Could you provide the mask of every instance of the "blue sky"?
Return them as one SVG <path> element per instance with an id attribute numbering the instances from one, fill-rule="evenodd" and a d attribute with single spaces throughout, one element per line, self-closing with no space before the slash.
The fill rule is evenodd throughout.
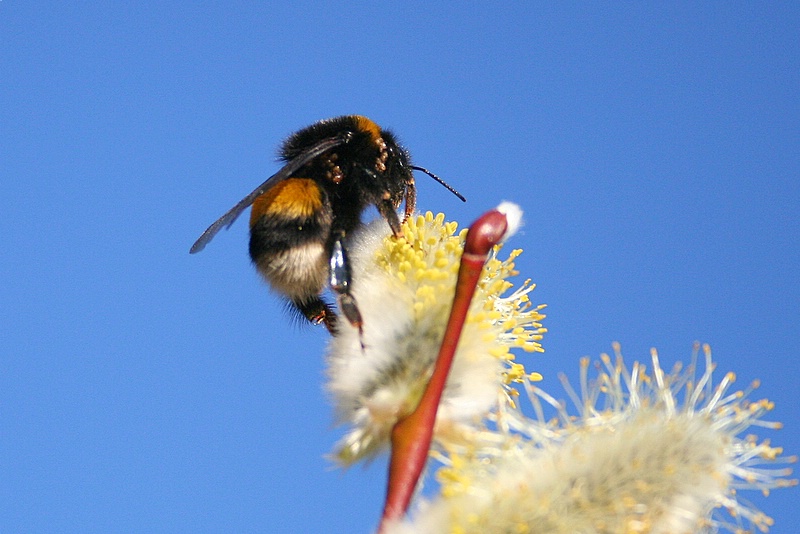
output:
<path id="1" fill-rule="evenodd" d="M 0 1 L 0 506 L 0 531 L 12 532 L 370 532 L 379 517 L 384 487 L 385 457 L 365 469 L 335 470 L 324 457 L 340 434 L 322 389 L 325 332 L 293 324 L 248 262 L 246 221 L 219 235 L 201 255 L 190 256 L 187 249 L 206 226 L 277 169 L 275 150 L 285 135 L 318 119 L 360 113 L 395 131 L 419 163 L 448 180 L 469 199 L 464 205 L 431 180 L 419 176 L 419 208 L 443 212 L 465 224 L 504 198 L 520 203 L 527 223 L 511 244 L 525 249 L 518 269 L 539 284 L 532 299 L 547 304 L 545 354 L 520 357 L 557 394 L 559 370 L 576 377 L 579 356 L 596 356 L 618 340 L 629 360 L 647 358 L 649 347 L 656 346 L 666 364 L 689 357 L 694 339 L 710 343 L 721 371 L 736 371 L 740 388 L 760 377 L 760 394 L 777 402 L 772 418 L 786 423 L 781 432 L 761 432 L 792 454 L 800 453 L 800 372 L 796 328 L 800 291 L 800 9 L 795 3 L 478 4 L 372 2 L 342 5 L 307 3 L 43 3 Z M 800 522 L 796 489 L 745 496 L 777 519 L 773 533 L 793 533 Z"/>

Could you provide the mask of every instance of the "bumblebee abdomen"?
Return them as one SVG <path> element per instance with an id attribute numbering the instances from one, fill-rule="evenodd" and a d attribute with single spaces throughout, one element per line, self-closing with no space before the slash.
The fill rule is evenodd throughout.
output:
<path id="1" fill-rule="evenodd" d="M 291 178 L 277 184 L 256 199 L 253 203 L 251 211 L 250 223 L 251 229 L 261 217 L 298 220 L 305 220 L 311 218 L 324 206 L 324 193 L 314 180 L 305 178 Z"/>
<path id="2" fill-rule="evenodd" d="M 324 244 L 316 241 L 312 241 L 279 251 L 274 251 L 261 255 L 258 260 L 254 259 L 257 269 L 274 290 L 297 303 L 307 301 L 319 295 L 326 286 L 328 278 L 329 255 Z"/>
<path id="3" fill-rule="evenodd" d="M 327 281 L 328 258 L 327 241 L 331 231 L 332 215 L 331 208 L 325 193 L 314 180 L 303 178 L 290 178 L 276 185 L 255 200 L 252 207 L 249 251 L 253 263 L 274 289 L 294 300 L 301 300 L 321 292 Z"/>

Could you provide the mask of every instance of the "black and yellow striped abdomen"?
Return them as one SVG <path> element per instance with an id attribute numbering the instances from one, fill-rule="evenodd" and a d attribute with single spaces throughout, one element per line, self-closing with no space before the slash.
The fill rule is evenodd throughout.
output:
<path id="1" fill-rule="evenodd" d="M 254 201 L 251 212 L 249 250 L 252 261 L 273 288 L 295 301 L 311 295 L 315 296 L 326 287 L 329 254 L 328 239 L 331 231 L 332 211 L 325 193 L 314 180 L 303 178 L 290 178 L 278 184 Z"/>

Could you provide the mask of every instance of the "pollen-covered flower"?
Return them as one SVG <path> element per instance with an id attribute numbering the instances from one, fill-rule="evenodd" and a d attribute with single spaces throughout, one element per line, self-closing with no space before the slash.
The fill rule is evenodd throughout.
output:
<path id="1" fill-rule="evenodd" d="M 367 227 L 349 243 L 354 284 L 353 293 L 363 317 L 363 333 L 342 321 L 330 344 L 328 352 L 328 389 L 335 403 L 339 419 L 351 427 L 336 451 L 334 456 L 345 465 L 373 455 L 388 444 L 388 435 L 396 422 L 415 408 L 427 383 L 442 340 L 453 298 L 465 232 L 457 232 L 457 223 L 444 221 L 444 215 L 427 214 L 409 219 L 403 226 L 404 238 L 397 239 L 387 235 L 385 224 L 374 224 Z M 498 259 L 499 246 L 487 262 L 467 319 L 437 417 L 436 442 L 455 445 L 479 427 L 485 414 L 499 402 L 509 402 L 507 384 L 525 378 L 525 368 L 516 363 L 510 349 L 517 347 L 529 352 L 543 351 L 539 342 L 545 330 L 540 325 L 542 306 L 532 306 L 528 295 L 534 287 L 528 280 L 515 290 L 508 278 L 515 275 L 514 260 L 522 251 L 512 251 L 506 259 Z M 504 205 L 512 222 L 518 224 L 521 213 L 515 205 Z"/>
<path id="2" fill-rule="evenodd" d="M 495 439 L 485 440 L 482 434 L 469 451 L 448 455 L 437 474 L 442 492 L 434 501 L 421 504 L 413 518 L 385 529 L 390 534 L 416 533 L 657 533 L 670 534 L 714 532 L 724 529 L 737 533 L 768 530 L 773 520 L 737 497 L 740 490 L 767 490 L 794 485 L 797 481 L 786 479 L 792 471 L 784 466 L 797 458 L 781 456 L 783 450 L 751 436 L 741 437 L 751 427 L 781 428 L 779 424 L 762 421 L 762 416 L 773 407 L 768 400 L 747 400 L 757 383 L 741 391 L 729 392 L 735 376 L 729 372 L 717 385 L 711 384 L 714 367 L 708 347 L 704 346 L 705 372 L 695 377 L 696 356 L 685 372 L 678 368 L 668 375 L 660 368 L 657 354 L 653 350 L 651 374 L 638 362 L 628 371 L 615 344 L 616 360 L 604 355 L 596 380 L 588 381 L 589 362 L 585 358 L 581 364 L 580 396 L 565 384 L 578 412 L 571 416 L 563 404 L 533 385 L 526 384 L 535 418 L 528 417 L 519 409 L 503 405 L 494 419 Z M 549 404 L 558 413 L 555 420 L 547 422 L 543 413 Z"/>

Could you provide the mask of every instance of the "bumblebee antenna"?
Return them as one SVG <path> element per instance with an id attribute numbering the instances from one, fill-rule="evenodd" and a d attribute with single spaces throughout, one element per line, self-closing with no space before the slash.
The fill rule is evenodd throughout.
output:
<path id="1" fill-rule="evenodd" d="M 447 189 L 456 196 L 463 202 L 467 202 L 466 201 L 465 197 L 459 193 L 459 192 L 436 175 L 425 168 L 411 164 L 410 168 L 416 170 L 423 172 L 431 177 Z"/>

